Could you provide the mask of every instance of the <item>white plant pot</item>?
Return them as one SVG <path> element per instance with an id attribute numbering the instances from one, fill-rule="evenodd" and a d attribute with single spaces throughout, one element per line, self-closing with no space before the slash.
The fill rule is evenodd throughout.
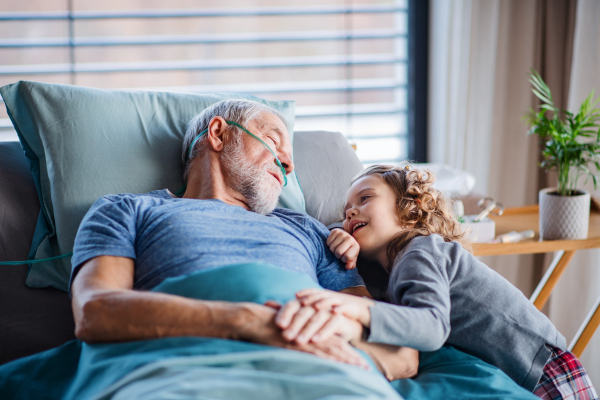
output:
<path id="1" fill-rule="evenodd" d="M 545 240 L 551 240 L 586 239 L 588 234 L 590 207 L 590 196 L 589 192 L 580 190 L 578 195 L 570 196 L 563 196 L 556 194 L 556 188 L 546 188 L 539 191 L 539 227 L 540 237 Z"/>

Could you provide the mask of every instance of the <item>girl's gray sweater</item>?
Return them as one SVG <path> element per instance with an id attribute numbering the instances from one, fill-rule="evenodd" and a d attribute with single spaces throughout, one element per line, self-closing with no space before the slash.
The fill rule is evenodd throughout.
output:
<path id="1" fill-rule="evenodd" d="M 520 385 L 532 391 L 542 375 L 543 368 L 550 355 L 547 344 L 565 350 L 567 342 L 545 315 L 538 311 L 522 292 L 497 273 L 479 261 L 457 242 L 446 242 L 438 235 L 415 237 L 395 259 L 388 287 L 388 296 L 391 304 L 377 302 L 371 309 L 371 326 L 368 341 L 415 348 L 421 351 L 433 351 L 445 344 L 452 345 L 501 369 Z"/>

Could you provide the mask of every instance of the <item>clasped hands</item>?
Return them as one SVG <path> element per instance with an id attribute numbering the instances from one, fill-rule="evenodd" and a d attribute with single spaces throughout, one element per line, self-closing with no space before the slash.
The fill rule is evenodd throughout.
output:
<path id="1" fill-rule="evenodd" d="M 342 340 L 342 343 L 348 342 L 367 353 L 378 368 L 389 381 L 411 377 L 415 376 L 418 370 L 419 358 L 418 351 L 407 347 L 400 347 L 377 343 L 367 343 L 363 337 L 364 327 L 370 327 L 371 317 L 369 308 L 376 303 L 371 299 L 339 293 L 327 290 L 313 289 L 307 289 L 297 293 L 296 298 L 282 306 L 275 302 L 268 302 L 266 305 L 277 310 L 274 321 L 277 328 L 281 329 L 281 338 L 292 346 L 322 346 L 332 340 Z M 348 361 L 337 355 L 332 357 L 326 353 L 325 357 L 358 365 L 364 368 L 369 368 L 361 357 Z M 354 352 L 349 349 L 340 352 L 345 358 Z"/>
<path id="2" fill-rule="evenodd" d="M 283 306 L 273 302 L 269 302 L 265 305 L 278 309 L 275 319 L 275 324 L 282 329 L 282 335 L 285 340 L 302 344 L 323 342 L 336 335 L 353 344 L 361 340 L 364 327 L 370 327 L 370 314 L 369 307 L 376 303 L 372 300 L 326 290 L 314 289 L 307 289 L 296 293 L 296 299 L 290 301 Z"/>

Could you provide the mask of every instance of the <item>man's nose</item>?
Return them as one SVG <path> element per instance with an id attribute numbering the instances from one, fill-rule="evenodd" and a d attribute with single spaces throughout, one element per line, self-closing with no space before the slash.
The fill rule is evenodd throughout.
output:
<path id="1" fill-rule="evenodd" d="M 286 175 L 291 173 L 294 169 L 295 167 L 293 162 L 291 158 L 288 154 L 284 152 L 280 152 L 278 155 L 280 163 L 286 171 Z"/>

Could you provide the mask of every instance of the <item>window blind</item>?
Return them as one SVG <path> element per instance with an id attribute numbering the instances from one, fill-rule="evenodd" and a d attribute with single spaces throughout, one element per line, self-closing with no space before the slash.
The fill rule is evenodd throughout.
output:
<path id="1" fill-rule="evenodd" d="M 65 9 L 0 13 L 0 84 L 6 84 L 22 79 L 105 88 L 172 91 L 197 93 L 214 92 L 243 92 L 274 100 L 287 99 L 296 100 L 297 112 L 295 130 L 339 131 L 357 145 L 357 154 L 363 163 L 396 162 L 407 158 L 408 0 L 334 2 L 328 6 L 316 1 L 305 1 L 301 7 L 291 0 L 280 0 L 274 8 L 269 1 L 254 1 L 249 8 L 246 1 L 234 0 L 219 3 L 219 8 L 196 8 L 199 2 L 182 0 L 172 3 L 173 9 L 132 9 L 138 2 L 120 0 L 75 2 L 70 0 Z M 0 140 L 17 139 L 6 113 L 3 109 L 0 118 Z"/>

